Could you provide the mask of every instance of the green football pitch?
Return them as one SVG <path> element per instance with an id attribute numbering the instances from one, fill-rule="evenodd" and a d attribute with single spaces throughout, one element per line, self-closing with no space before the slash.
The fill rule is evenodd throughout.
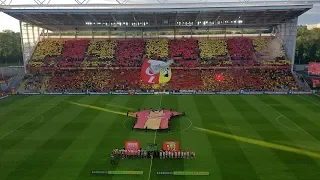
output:
<path id="1" fill-rule="evenodd" d="M 39 179 L 43 180 L 86 179 L 100 180 L 104 179 L 121 180 L 153 180 L 157 179 L 174 180 L 184 179 L 189 180 L 199 179 L 218 180 L 320 180 L 320 97 L 313 95 L 183 95 L 122 96 L 76 95 L 72 96 L 66 95 L 57 96 L 51 95 L 27 96 L 17 95 L 0 100 L 0 180 L 32 180 Z M 146 147 L 148 143 L 156 142 L 160 148 L 164 140 L 176 140 L 180 142 L 180 149 L 190 149 L 196 152 L 197 158 L 193 160 L 173 159 L 169 160 L 153 159 L 122 159 L 112 166 L 110 162 L 110 153 L 115 148 L 123 148 L 125 140 L 140 140 L 142 149 Z M 139 131 L 130 129 L 134 119 L 125 115 L 128 110 L 133 111 L 139 108 L 158 108 L 161 107 L 186 112 L 186 116 L 173 119 L 170 132 Z M 209 172 L 209 176 L 181 176 L 157 175 L 157 172 L 171 172 L 173 171 L 194 171 Z M 90 172 L 94 170 L 123 171 L 143 171 L 143 175 L 95 175 Z"/>

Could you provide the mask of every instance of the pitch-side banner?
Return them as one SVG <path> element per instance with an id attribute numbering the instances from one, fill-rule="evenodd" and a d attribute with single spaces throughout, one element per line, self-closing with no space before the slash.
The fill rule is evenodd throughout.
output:
<path id="1" fill-rule="evenodd" d="M 171 150 L 178 151 L 179 149 L 179 142 L 177 141 L 164 141 L 163 144 L 163 149 L 166 150 Z"/>
<path id="2" fill-rule="evenodd" d="M 170 60 L 166 62 L 162 61 L 147 59 L 145 60 L 144 60 L 141 71 L 141 77 L 144 83 L 147 84 L 161 84 L 166 83 L 170 81 L 172 75 L 170 66 L 173 62 L 173 60 Z"/>
<path id="3" fill-rule="evenodd" d="M 140 148 L 140 141 L 136 140 L 128 140 L 126 141 L 125 142 L 125 149 L 126 149 L 128 153 L 133 153 L 138 152 L 138 151 Z"/>

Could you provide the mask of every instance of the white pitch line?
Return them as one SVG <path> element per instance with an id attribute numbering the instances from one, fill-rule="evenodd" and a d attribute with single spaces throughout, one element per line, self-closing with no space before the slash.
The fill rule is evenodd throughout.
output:
<path id="1" fill-rule="evenodd" d="M 298 125 L 291 120 L 280 112 L 268 104 L 266 103 L 268 107 L 270 107 L 271 108 L 279 114 L 281 115 L 292 122 L 293 124 L 305 133 L 311 137 L 315 140 L 320 144 L 320 141 L 310 134 L 303 129 Z"/>
<path id="2" fill-rule="evenodd" d="M 310 102 L 315 105 L 320 107 L 320 104 L 314 102 L 306 98 L 299 95 L 299 97 Z"/>
<path id="3" fill-rule="evenodd" d="M 28 128 L 30 128 L 34 127 L 41 123 L 44 119 L 44 118 L 41 114 L 40 118 L 41 116 L 41 120 L 36 124 Z"/>
<path id="4" fill-rule="evenodd" d="M 150 180 L 152 168 L 153 162 L 153 158 L 152 156 L 151 161 L 149 168 L 148 180 Z M 155 134 L 153 143 L 155 144 L 156 140 L 157 135 L 156 137 L 157 134 L 157 131 L 155 131 Z"/>
<path id="5" fill-rule="evenodd" d="M 290 130 L 291 130 L 299 132 L 301 132 L 295 129 L 293 129 L 284 125 L 278 121 L 279 118 L 284 116 L 280 115 L 276 118 L 277 123 L 286 128 Z"/>
<path id="6" fill-rule="evenodd" d="M 162 94 L 161 96 L 159 108 L 161 108 L 162 102 Z"/>
<path id="7" fill-rule="evenodd" d="M 152 168 L 153 162 L 153 158 L 152 156 L 149 168 L 148 180 L 150 180 Z M 157 129 L 155 132 L 153 144 L 157 143 L 156 142 L 157 132 Z M 161 94 L 160 105 L 159 103 L 159 108 L 161 108 L 162 102 L 162 96 Z"/>
<path id="8" fill-rule="evenodd" d="M 56 106 L 57 105 L 53 106 L 47 110 L 45 111 L 40 114 L 39 114 L 31 119 L 24 123 L 20 126 L 13 130 L 4 135 L 5 136 L 0 137 L 0 140 L 12 133 L 23 126 L 31 121 L 41 115 L 50 110 L 54 107 Z"/>

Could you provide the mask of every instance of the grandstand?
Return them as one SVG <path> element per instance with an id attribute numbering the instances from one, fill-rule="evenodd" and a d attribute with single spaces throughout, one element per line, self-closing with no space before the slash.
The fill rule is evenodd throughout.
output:
<path id="1" fill-rule="evenodd" d="M 17 5 L 1 6 L 1 11 L 19 20 L 21 27 L 23 54 L 26 72 L 31 73 L 22 84 L 24 90 L 28 92 L 36 92 L 41 91 L 50 92 L 65 91 L 78 92 L 91 91 L 96 92 L 118 90 L 152 90 L 156 87 L 142 84 L 139 73 L 144 57 L 153 58 L 164 61 L 170 59 L 174 60 L 172 71 L 173 76 L 171 81 L 157 88 L 164 90 L 198 90 L 205 89 L 209 91 L 239 91 L 245 89 L 259 91 L 281 90 L 286 91 L 301 89 L 301 86 L 297 87 L 295 83 L 296 78 L 291 74 L 294 58 L 298 16 L 311 9 L 316 1 L 293 1 L 287 2 L 273 1 L 271 2 L 227 2 L 205 3 L 174 3 L 152 4 L 122 4 L 118 5 L 106 4 L 43 4 L 35 8 L 34 5 Z M 256 29 L 257 34 L 245 34 L 246 29 Z M 63 36 L 63 32 L 73 32 L 75 36 Z M 121 32 L 125 36 L 113 36 L 112 32 Z M 249 79 L 243 83 L 238 77 L 243 77 Z M 265 30 L 271 30 L 269 34 L 261 33 Z M 105 31 L 105 36 L 95 35 Z M 219 35 L 211 35 L 216 31 L 220 31 Z M 133 37 L 128 35 L 133 32 L 137 35 Z M 125 73 L 123 68 L 132 70 Z M 173 35 L 167 35 L 166 32 L 173 32 Z M 178 32 L 185 32 L 182 37 Z M 147 32 L 156 35 L 150 36 Z M 277 77 L 284 75 L 282 79 Z"/>
<path id="2" fill-rule="evenodd" d="M 19 84 L 18 95 L 11 95 L 7 92 L 0 92 L 0 180 L 64 179 L 160 180 L 211 180 L 215 179 L 238 180 L 314 180 L 320 178 L 320 125 L 319 118 L 320 96 L 314 95 L 293 69 L 298 16 L 312 8 L 317 1 L 218 2 L 182 3 L 136 4 L 80 4 L 52 4 L 42 4 L 49 1 L 36 1 L 40 5 L 1 5 L 0 10 L 20 21 L 25 72 L 21 84 L 18 77 L 9 79 L 0 74 L 0 82 L 5 82 L 7 88 L 12 84 Z M 159 149 L 179 149 L 185 152 L 196 152 L 197 156 L 190 158 L 159 158 Z M 320 87 L 319 64 L 311 64 L 308 69 L 314 78 L 310 83 Z M 115 148 L 123 148 L 128 152 L 120 155 Z M 144 157 L 135 153 L 139 150 L 145 152 Z"/>

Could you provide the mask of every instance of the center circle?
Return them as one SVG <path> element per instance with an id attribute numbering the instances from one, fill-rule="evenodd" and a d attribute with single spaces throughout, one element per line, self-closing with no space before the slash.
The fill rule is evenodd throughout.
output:
<path id="1" fill-rule="evenodd" d="M 191 120 L 189 118 L 185 117 L 181 116 L 183 117 L 176 117 L 168 121 L 171 121 L 171 125 L 169 126 L 170 130 L 170 132 L 166 131 L 168 130 L 157 131 L 157 136 L 165 135 L 176 134 L 183 132 L 191 128 L 192 124 L 193 125 Z M 146 135 L 150 135 L 150 132 L 154 132 L 156 130 L 149 130 L 146 133 L 144 129 L 132 129 L 134 118 L 130 119 L 128 118 L 124 120 L 123 125 L 123 126 L 126 130 L 131 131 L 138 134 Z M 182 118 L 183 119 L 187 120 L 183 122 L 189 122 L 187 123 L 181 123 Z"/>

